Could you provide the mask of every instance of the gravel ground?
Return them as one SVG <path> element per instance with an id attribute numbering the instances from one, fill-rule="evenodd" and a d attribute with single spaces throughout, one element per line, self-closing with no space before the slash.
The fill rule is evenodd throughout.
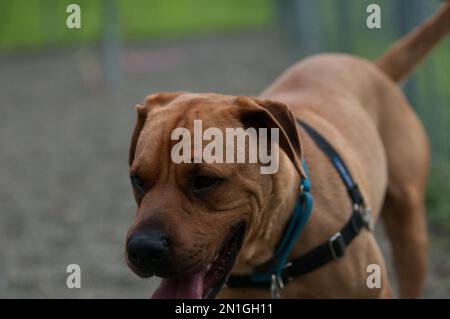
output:
<path id="1" fill-rule="evenodd" d="M 134 216 L 135 207 L 128 182 L 127 159 L 128 144 L 135 117 L 133 106 L 151 92 L 180 90 L 205 91 L 238 94 L 256 94 L 297 58 L 272 34 L 246 34 L 149 44 L 144 46 L 128 46 L 123 49 L 120 65 L 123 72 L 120 86 L 115 89 L 101 87 L 101 75 L 97 49 L 88 47 L 40 54 L 0 56 L 0 298 L 148 298 L 157 281 L 139 279 L 125 265 L 123 255 L 123 241 L 125 233 Z M 448 234 L 436 232 L 432 240 L 430 261 L 431 267 L 425 297 L 450 297 L 450 268 Z M 82 271 L 82 289 L 67 289 L 66 284 L 66 266 L 73 263 L 80 264 Z M 384 236 L 379 233 L 383 248 L 387 252 Z"/>

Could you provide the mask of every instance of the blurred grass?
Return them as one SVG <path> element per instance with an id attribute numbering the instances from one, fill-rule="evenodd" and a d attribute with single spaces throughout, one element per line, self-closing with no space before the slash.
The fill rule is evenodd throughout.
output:
<path id="1" fill-rule="evenodd" d="M 172 0 L 117 0 L 120 30 L 121 34 L 125 40 L 139 40 L 151 38 L 181 37 L 187 35 L 258 28 L 269 24 L 273 19 L 273 1 L 267 0 L 184 0 L 180 1 Z M 101 38 L 102 28 L 102 0 L 0 0 L 0 50 L 13 51 L 31 49 L 42 49 L 48 47 L 57 47 L 84 42 L 92 42 Z M 67 29 L 65 23 L 67 17 L 66 8 L 69 3 L 76 3 L 81 6 L 82 29 Z"/>

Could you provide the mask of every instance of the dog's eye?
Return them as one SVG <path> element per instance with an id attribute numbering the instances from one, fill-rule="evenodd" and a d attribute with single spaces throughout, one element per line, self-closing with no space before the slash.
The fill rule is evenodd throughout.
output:
<path id="1" fill-rule="evenodd" d="M 216 185 L 223 180 L 222 179 L 222 178 L 206 176 L 196 176 L 193 181 L 193 187 L 194 191 L 199 192 L 206 190 Z"/>
<path id="2" fill-rule="evenodd" d="M 146 188 L 145 185 L 144 181 L 138 176 L 134 175 L 135 176 L 130 176 L 131 183 L 133 187 L 137 190 L 142 193 L 144 193 Z"/>

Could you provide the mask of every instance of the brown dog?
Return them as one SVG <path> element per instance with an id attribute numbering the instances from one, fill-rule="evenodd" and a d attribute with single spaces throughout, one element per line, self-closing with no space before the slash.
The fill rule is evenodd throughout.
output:
<path id="1" fill-rule="evenodd" d="M 301 119 L 317 130 L 338 151 L 360 187 L 366 202 L 373 211 L 373 222 L 381 215 L 392 244 L 401 297 L 419 297 L 425 279 L 427 244 L 424 198 L 429 162 L 429 149 L 424 129 L 396 83 L 406 76 L 434 45 L 450 31 L 450 3 L 446 3 L 439 13 L 425 24 L 400 41 L 375 64 L 353 56 L 332 54 L 314 56 L 295 65 L 288 70 L 257 98 L 228 96 L 215 94 L 165 93 L 149 96 L 143 105 L 137 106 L 138 118 L 131 142 L 129 164 L 134 193 L 138 206 L 137 217 L 127 234 L 126 259 L 132 270 L 142 277 L 156 275 L 164 278 L 154 297 L 165 298 L 191 298 L 214 297 L 221 288 L 230 272 L 237 274 L 251 273 L 255 268 L 271 258 L 292 213 L 297 196 L 300 176 L 305 175 L 300 159 L 302 155 L 309 167 L 314 205 L 312 214 L 290 258 L 298 257 L 324 242 L 345 224 L 351 211 L 351 203 L 336 170 L 301 127 L 297 127 L 294 116 Z M 171 159 L 171 150 L 176 142 L 171 140 L 171 134 L 176 127 L 192 129 L 194 119 L 202 119 L 204 128 L 215 127 L 223 131 L 227 128 L 280 128 L 280 152 L 278 173 L 270 175 L 260 174 L 260 164 L 218 163 L 175 164 Z M 347 248 L 345 256 L 291 282 L 282 292 L 282 297 L 391 297 L 391 291 L 383 258 L 373 234 L 364 229 Z M 264 289 L 239 289 L 223 288 L 219 297 L 270 297 L 269 291 Z M 381 268 L 381 288 L 368 289 L 366 282 L 368 264 L 378 264 Z"/>

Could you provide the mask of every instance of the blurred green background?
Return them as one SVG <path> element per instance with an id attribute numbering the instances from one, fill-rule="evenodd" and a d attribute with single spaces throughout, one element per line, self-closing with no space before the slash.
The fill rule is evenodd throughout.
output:
<path id="1" fill-rule="evenodd" d="M 76 45 L 82 42 L 93 42 L 99 39 L 102 33 L 102 18 L 106 7 L 114 6 L 118 14 L 120 32 L 124 39 L 131 40 L 139 40 L 151 38 L 180 37 L 189 35 L 233 30 L 238 31 L 244 28 L 257 28 L 267 25 L 273 18 L 273 1 L 261 0 L 217 0 L 213 1 L 203 0 L 186 0 L 182 1 L 164 0 L 122 0 L 116 1 L 106 0 L 82 0 L 78 1 L 64 0 L 1 0 L 0 5 L 0 49 L 6 50 L 31 49 Z M 82 28 L 76 32 L 66 28 L 57 27 L 64 24 L 67 17 L 66 8 L 69 3 L 78 3 L 82 9 L 83 19 Z"/>
<path id="2" fill-rule="evenodd" d="M 290 65 L 310 54 L 333 51 L 350 53 L 370 59 L 376 58 L 399 38 L 436 11 L 441 2 L 435 0 L 112 0 L 0 0 L 0 227 L 0 297 L 144 297 L 150 294 L 148 283 L 135 278 L 122 262 L 123 235 L 133 217 L 134 205 L 128 183 L 126 153 L 135 115 L 131 106 L 141 101 L 148 94 L 159 91 L 212 91 L 220 93 L 255 95 Z M 446 39 L 417 69 L 404 86 L 404 90 L 425 126 L 432 146 L 432 169 L 426 198 L 431 241 L 429 277 L 425 297 L 450 297 L 450 128 L 450 39 Z M 65 265 L 78 262 L 85 271 L 84 290 L 68 290 L 65 286 Z M 71 2 L 81 6 L 82 29 L 66 29 L 66 7 Z M 378 3 L 382 9 L 382 29 L 366 28 L 367 5 Z M 388 251 L 388 245 L 381 234 L 380 241 L 384 252 Z"/>

